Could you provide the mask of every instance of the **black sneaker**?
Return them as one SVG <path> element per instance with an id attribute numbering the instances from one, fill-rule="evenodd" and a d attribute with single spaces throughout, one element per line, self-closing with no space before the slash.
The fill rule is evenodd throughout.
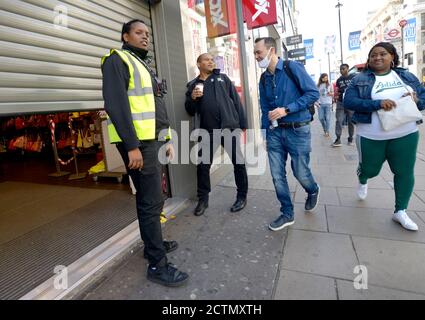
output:
<path id="1" fill-rule="evenodd" d="M 339 138 L 338 137 L 332 145 L 334 147 L 341 147 L 342 145 L 342 144 Z"/>
<path id="2" fill-rule="evenodd" d="M 348 145 L 349 146 L 353 146 L 354 145 L 353 142 L 353 138 L 348 138 L 347 146 Z"/>
<path id="3" fill-rule="evenodd" d="M 189 277 L 187 273 L 180 271 L 174 266 L 170 263 L 167 263 L 163 266 L 154 266 L 156 267 L 150 266 L 148 268 L 147 275 L 147 279 L 153 282 L 169 287 L 176 287 L 184 285 L 188 281 Z"/>
<path id="4" fill-rule="evenodd" d="M 311 211 L 315 210 L 318 205 L 319 201 L 320 189 L 320 185 L 317 192 L 313 194 L 308 194 L 305 205 L 305 210 L 307 211 Z"/>
<path id="5" fill-rule="evenodd" d="M 163 243 L 165 250 L 165 251 L 167 254 L 174 251 L 178 248 L 178 243 L 175 241 L 165 241 L 164 239 Z M 144 253 L 144 258 L 147 259 L 148 259 L 148 257 L 146 253 Z"/>
<path id="6" fill-rule="evenodd" d="M 294 224 L 295 221 L 293 217 L 291 218 L 289 218 L 283 215 L 280 215 L 278 218 L 269 225 L 269 229 L 273 231 L 278 231 L 284 229 L 284 228 Z"/>

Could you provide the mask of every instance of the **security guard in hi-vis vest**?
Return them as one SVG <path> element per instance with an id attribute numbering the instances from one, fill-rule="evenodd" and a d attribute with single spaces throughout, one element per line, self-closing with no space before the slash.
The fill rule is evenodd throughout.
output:
<path id="1" fill-rule="evenodd" d="M 180 271 L 167 261 L 166 253 L 176 250 L 178 245 L 175 241 L 163 241 L 160 218 L 164 202 L 161 185 L 161 165 L 158 159 L 158 154 L 164 142 L 170 139 L 170 126 L 165 106 L 164 95 L 166 91 L 165 81 L 159 81 L 146 62 L 150 38 L 148 27 L 140 20 L 133 20 L 123 25 L 122 34 L 123 48 L 118 50 L 113 49 L 102 58 L 103 86 L 103 95 L 105 103 L 105 109 L 108 114 L 108 130 L 111 143 L 115 143 L 126 165 L 127 170 L 137 190 L 136 197 L 138 218 L 141 236 L 144 242 L 144 253 L 149 262 L 147 278 L 152 281 L 163 285 L 176 287 L 184 284 L 188 279 L 188 275 Z M 172 144 L 168 143 L 166 148 L 167 157 L 172 158 L 174 154 Z"/>

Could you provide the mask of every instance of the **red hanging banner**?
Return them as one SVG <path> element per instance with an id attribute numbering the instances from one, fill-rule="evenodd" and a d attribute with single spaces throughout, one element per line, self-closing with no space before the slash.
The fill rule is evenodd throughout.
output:
<path id="1" fill-rule="evenodd" d="M 243 0 L 243 10 L 244 20 L 246 21 L 248 29 L 252 29 L 274 24 L 276 24 L 278 20 L 277 17 L 277 9 L 276 0 Z"/>
<path id="2" fill-rule="evenodd" d="M 237 28 L 236 13 L 235 0 L 205 0 L 205 9 L 207 25 L 208 37 L 213 38 L 236 33 Z"/>

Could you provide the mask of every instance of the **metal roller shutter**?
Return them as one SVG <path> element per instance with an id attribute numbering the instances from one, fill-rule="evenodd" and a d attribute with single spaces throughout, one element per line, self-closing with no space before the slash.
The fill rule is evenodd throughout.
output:
<path id="1" fill-rule="evenodd" d="M 149 3 L 143 0 L 26 0 L 0 0 L 0 116 L 19 114 L 84 110 L 95 110 L 103 108 L 101 89 L 102 85 L 100 65 L 100 58 L 111 48 L 121 48 L 120 36 L 123 23 L 135 18 L 144 20 L 152 33 Z M 59 14 L 66 14 L 67 27 L 58 28 Z M 152 42 L 150 55 L 154 57 Z"/>

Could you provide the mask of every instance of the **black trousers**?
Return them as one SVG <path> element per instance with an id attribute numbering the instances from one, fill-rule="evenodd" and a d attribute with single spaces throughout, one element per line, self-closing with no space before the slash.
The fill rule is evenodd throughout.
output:
<path id="1" fill-rule="evenodd" d="M 208 201 L 211 190 L 210 174 L 210 170 L 214 154 L 220 146 L 223 146 L 225 150 L 231 159 L 234 169 L 234 176 L 237 189 L 237 199 L 246 199 L 248 191 L 248 179 L 245 162 L 241 150 L 241 143 L 239 134 L 234 135 L 231 140 L 220 135 L 210 133 L 209 141 L 200 141 L 200 149 L 198 155 L 202 161 L 197 166 L 197 191 L 198 199 L 202 201 Z M 209 158 L 202 153 L 206 151 L 205 150 L 209 152 Z"/>
<path id="2" fill-rule="evenodd" d="M 163 245 L 162 228 L 161 230 L 160 216 L 164 203 L 164 198 L 162 193 L 161 180 L 161 165 L 158 159 L 158 153 L 160 148 L 164 142 L 152 141 L 142 141 L 141 150 L 144 162 L 144 166 L 142 170 L 130 170 L 128 167 L 129 160 L 128 153 L 122 144 L 117 144 L 117 147 L 123 159 L 128 173 L 132 180 L 137 191 L 136 196 L 136 201 L 137 213 L 141 237 L 144 243 L 145 251 L 151 265 L 155 265 L 165 258 L 166 262 L 166 253 Z"/>

